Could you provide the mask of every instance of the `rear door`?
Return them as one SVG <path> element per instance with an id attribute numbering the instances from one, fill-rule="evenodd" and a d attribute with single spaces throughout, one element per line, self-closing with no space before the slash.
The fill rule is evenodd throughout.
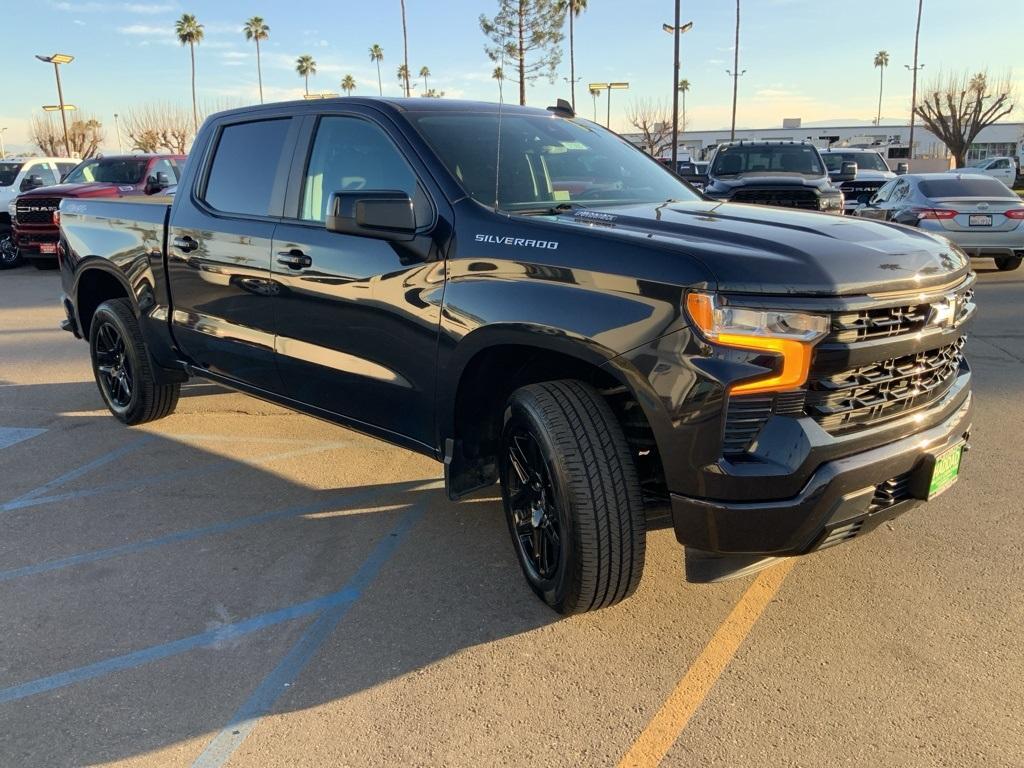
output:
<path id="1" fill-rule="evenodd" d="M 278 225 L 274 238 L 271 271 L 280 291 L 276 294 L 278 362 L 287 392 L 293 398 L 395 440 L 434 447 L 433 400 L 436 347 L 444 280 L 443 255 L 450 230 L 450 213 L 423 166 L 402 137 L 372 110 L 353 109 L 327 112 L 309 117 L 303 131 L 306 149 L 296 157 L 284 220 Z M 386 191 L 404 191 L 413 198 L 418 228 L 412 240 L 399 242 L 327 231 L 324 224 L 328 201 L 335 191 Z"/>
<path id="2" fill-rule="evenodd" d="M 192 188 L 177 193 L 168 233 L 168 269 L 172 303 L 172 331 L 178 344 L 197 366 L 247 385 L 272 392 L 280 392 L 282 388 L 275 362 L 274 342 L 275 324 L 273 299 L 278 288 L 270 273 L 273 234 L 282 212 L 288 167 L 294 150 L 299 120 L 286 115 L 262 116 L 258 119 L 218 124 Z"/>

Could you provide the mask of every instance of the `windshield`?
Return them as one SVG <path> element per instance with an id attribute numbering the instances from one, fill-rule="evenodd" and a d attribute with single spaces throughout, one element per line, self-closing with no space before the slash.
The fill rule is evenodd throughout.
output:
<path id="1" fill-rule="evenodd" d="M 859 152 L 855 153 L 831 152 L 823 152 L 822 157 L 828 172 L 841 172 L 842 162 L 853 162 L 857 164 L 859 169 L 886 172 L 890 170 L 881 156 L 875 152 Z"/>
<path id="2" fill-rule="evenodd" d="M 955 178 L 921 181 L 919 187 L 922 194 L 929 198 L 973 197 L 1018 199 L 1000 180 L 987 177 L 971 177 L 969 178 Z"/>
<path id="3" fill-rule="evenodd" d="M 717 152 L 712 162 L 711 176 L 733 176 L 745 173 L 791 173 L 809 176 L 821 176 L 825 175 L 817 150 L 812 146 L 796 144 L 762 145 L 743 145 L 725 146 Z"/>
<path id="4" fill-rule="evenodd" d="M 987 159 L 979 159 L 968 163 L 966 167 L 972 167 L 979 168 L 986 165 L 990 161 Z"/>
<path id="5" fill-rule="evenodd" d="M 0 164 L 0 186 L 9 186 L 13 184 L 24 163 L 4 162 Z"/>
<path id="6" fill-rule="evenodd" d="M 98 182 L 118 184 L 137 184 L 142 182 L 149 160 L 145 158 L 100 158 L 83 162 L 64 179 L 64 183 L 75 183 Z"/>
<path id="7" fill-rule="evenodd" d="M 693 191 L 662 166 L 611 132 L 589 123 L 551 116 L 507 114 L 502 117 L 500 138 L 501 160 L 498 174 L 498 117 L 496 113 L 434 114 L 410 116 L 450 172 L 457 178 L 470 196 L 487 206 L 496 205 L 503 210 L 548 209 L 577 202 L 593 205 L 700 199 Z"/>

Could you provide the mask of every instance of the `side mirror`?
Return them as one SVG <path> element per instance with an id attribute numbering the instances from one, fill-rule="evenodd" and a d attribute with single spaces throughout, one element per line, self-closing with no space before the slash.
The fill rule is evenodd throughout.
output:
<path id="1" fill-rule="evenodd" d="M 849 161 L 845 161 L 841 163 L 840 173 L 835 178 L 836 181 L 851 181 L 855 180 L 858 170 L 858 166 L 856 162 Z"/>
<path id="2" fill-rule="evenodd" d="M 146 181 L 145 190 L 145 194 L 154 194 L 163 190 L 170 186 L 170 180 L 166 173 L 162 172 L 158 172 L 153 176 L 149 176 Z"/>
<path id="3" fill-rule="evenodd" d="M 41 177 L 37 175 L 31 175 L 24 178 L 20 186 L 20 191 L 27 191 L 43 187 L 44 183 Z"/>
<path id="4" fill-rule="evenodd" d="M 360 191 L 344 192 L 340 191 L 331 194 L 324 228 L 329 231 L 387 240 L 411 240 L 415 234 L 416 222 L 412 198 L 404 191 Z"/>
<path id="5" fill-rule="evenodd" d="M 909 172 L 909 165 L 906 161 L 897 163 L 897 166 L 895 172 L 898 175 L 903 175 Z"/>

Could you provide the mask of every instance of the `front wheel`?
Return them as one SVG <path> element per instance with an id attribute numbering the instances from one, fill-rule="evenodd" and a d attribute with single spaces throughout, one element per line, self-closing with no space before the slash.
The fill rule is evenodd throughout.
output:
<path id="1" fill-rule="evenodd" d="M 180 391 L 180 383 L 162 384 L 157 381 L 152 363 L 130 302 L 126 299 L 117 299 L 104 302 L 95 310 L 90 327 L 90 350 L 94 376 L 105 403 L 113 415 L 125 424 L 134 425 L 166 417 L 175 409 Z"/>
<path id="2" fill-rule="evenodd" d="M 21 264 L 22 259 L 16 244 L 12 233 L 9 231 L 0 236 L 0 270 L 13 268 Z"/>
<path id="3" fill-rule="evenodd" d="M 631 595 L 640 581 L 645 557 L 645 520 L 640 486 L 628 442 L 609 405 L 594 389 L 578 381 L 554 381 L 523 387 L 511 395 L 505 412 L 500 467 L 504 507 L 517 558 L 532 590 L 552 608 L 562 614 L 579 613 L 613 605 Z"/>
<path id="4" fill-rule="evenodd" d="M 1022 256 L 1013 256 L 1011 257 L 1003 257 L 995 259 L 995 264 L 998 270 L 1003 271 L 1010 271 L 1015 270 L 1020 267 L 1022 260 Z"/>

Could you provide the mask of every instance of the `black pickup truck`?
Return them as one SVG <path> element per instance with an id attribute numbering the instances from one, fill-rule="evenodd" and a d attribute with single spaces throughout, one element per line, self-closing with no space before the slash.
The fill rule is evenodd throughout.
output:
<path id="1" fill-rule="evenodd" d="M 88 340 L 99 391 L 112 413 L 128 425 L 161 418 L 174 411 L 182 381 L 198 375 L 442 460 L 451 499 L 499 482 L 515 550 L 530 587 L 557 611 L 569 613 L 609 606 L 634 592 L 644 566 L 645 531 L 669 520 L 685 549 L 688 579 L 709 581 L 751 571 L 778 557 L 804 554 L 845 541 L 943 491 L 956 479 L 971 427 L 970 371 L 963 355 L 964 329 L 974 313 L 973 276 L 965 255 L 944 239 L 888 223 L 704 200 L 659 164 L 600 126 L 575 117 L 564 102 L 548 110 L 442 100 L 341 99 L 260 106 L 214 115 L 202 127 L 173 199 L 64 201 L 59 248 L 68 331 Z"/>

